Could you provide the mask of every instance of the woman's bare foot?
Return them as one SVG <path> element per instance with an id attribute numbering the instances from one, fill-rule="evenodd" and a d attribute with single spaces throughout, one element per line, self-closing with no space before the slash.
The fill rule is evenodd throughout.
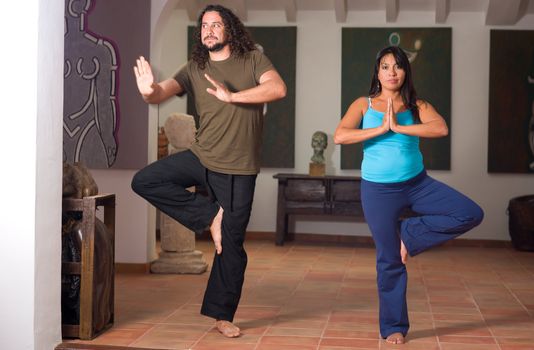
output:
<path id="1" fill-rule="evenodd" d="M 218 212 L 213 220 L 211 225 L 210 226 L 210 230 L 212 238 L 214 242 L 215 247 L 217 254 L 221 254 L 222 252 L 222 227 L 223 209 L 224 208 L 220 207 Z"/>
<path id="2" fill-rule="evenodd" d="M 239 337 L 241 335 L 240 330 L 237 326 L 228 321 L 222 320 L 217 320 L 216 323 L 217 330 L 223 335 L 226 337 L 231 338 Z"/>
<path id="3" fill-rule="evenodd" d="M 401 260 L 403 264 L 407 264 L 406 263 L 408 259 L 408 252 L 406 247 L 402 241 L 401 239 L 401 248 L 400 250 Z"/>
<path id="4" fill-rule="evenodd" d="M 386 342 L 393 344 L 404 344 L 405 340 L 405 339 L 402 333 L 393 333 L 386 338 Z"/>

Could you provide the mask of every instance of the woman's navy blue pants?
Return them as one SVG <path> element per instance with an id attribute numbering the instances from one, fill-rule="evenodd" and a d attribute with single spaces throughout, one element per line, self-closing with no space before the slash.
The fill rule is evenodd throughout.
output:
<path id="1" fill-rule="evenodd" d="M 466 232 L 479 224 L 483 218 L 483 211 L 475 202 L 452 188 L 430 177 L 423 171 L 412 179 L 396 183 L 379 183 L 361 180 L 361 198 L 365 217 L 373 236 L 376 248 L 377 280 L 379 299 L 379 319 L 381 336 L 385 338 L 393 333 L 399 332 L 406 336 L 409 328 L 409 324 L 406 297 L 407 283 L 406 266 L 402 263 L 400 253 L 400 239 L 404 242 L 410 256 L 416 255 L 434 246 L 441 244 Z M 400 215 L 407 207 L 421 215 L 399 220 Z"/>

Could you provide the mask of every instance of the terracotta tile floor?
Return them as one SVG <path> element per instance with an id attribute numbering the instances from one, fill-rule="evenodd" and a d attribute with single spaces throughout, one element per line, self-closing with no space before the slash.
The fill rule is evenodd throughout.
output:
<path id="1" fill-rule="evenodd" d="M 214 321 L 198 314 L 208 274 L 191 275 L 121 274 L 116 275 L 116 319 L 114 327 L 89 343 L 142 348 L 169 349 L 298 350 L 400 349 L 441 350 L 517 350 L 534 349 L 534 253 L 518 252 L 510 248 L 483 248 L 448 246 L 440 247 L 409 260 L 407 265 L 409 273 L 408 303 L 410 312 L 411 328 L 405 345 L 389 345 L 379 339 L 377 320 L 377 299 L 375 281 L 374 248 L 325 246 L 298 243 L 287 243 L 281 248 L 268 241 L 252 240 L 246 243 L 249 261 L 242 298 L 235 321 L 244 334 L 238 339 L 225 339 L 213 329 Z M 197 246 L 210 260 L 213 250 L 210 242 L 200 241 Z"/>

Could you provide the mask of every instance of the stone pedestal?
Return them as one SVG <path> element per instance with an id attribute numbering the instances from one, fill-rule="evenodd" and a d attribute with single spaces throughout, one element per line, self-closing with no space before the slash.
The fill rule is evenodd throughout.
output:
<path id="1" fill-rule="evenodd" d="M 208 266 L 203 257 L 203 253 L 195 249 L 195 233 L 162 212 L 159 212 L 160 224 L 161 250 L 159 254 L 159 258 L 151 264 L 151 273 L 199 274 L 205 272 Z M 171 153 L 182 151 L 188 148 L 194 138 L 195 132 L 195 124 L 192 116 L 183 114 L 173 114 L 166 120 L 164 130 L 170 144 L 169 147 Z M 190 188 L 189 191 L 194 191 L 194 188 Z"/>
<path id="2" fill-rule="evenodd" d="M 151 273 L 172 274 L 199 274 L 204 273 L 207 269 L 207 264 L 203 258 L 203 253 L 197 250 L 194 250 L 189 252 L 183 252 L 179 253 L 175 252 L 161 252 L 158 259 L 151 264 Z"/>
<path id="3" fill-rule="evenodd" d="M 195 249 L 195 233 L 165 214 L 160 212 L 160 223 L 161 251 L 158 259 L 151 264 L 151 273 L 170 273 L 199 274 L 205 272 L 208 266 L 203 257 L 203 253 Z"/>
<path id="4" fill-rule="evenodd" d="M 325 164 L 313 163 L 309 163 L 309 175 L 312 176 L 325 176 Z"/>

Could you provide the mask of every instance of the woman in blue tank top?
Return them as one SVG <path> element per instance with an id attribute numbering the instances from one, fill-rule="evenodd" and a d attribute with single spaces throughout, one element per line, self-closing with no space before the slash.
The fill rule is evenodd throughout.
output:
<path id="1" fill-rule="evenodd" d="M 377 56 L 368 97 L 360 97 L 351 104 L 335 131 L 334 140 L 336 144 L 364 143 L 363 150 L 361 196 L 365 217 L 373 236 L 376 248 L 380 333 L 389 343 L 404 344 L 409 325 L 406 297 L 407 280 L 406 263 L 408 255 L 413 256 L 456 237 L 475 227 L 482 221 L 483 211 L 476 203 L 452 188 L 428 176 L 424 168 L 422 155 L 419 148 L 419 137 L 434 138 L 448 135 L 448 128 L 444 120 L 430 103 L 417 99 L 411 75 L 410 63 L 402 49 L 392 46 L 381 50 Z M 410 208 L 420 216 L 401 219 L 400 215 L 405 208 Z"/>

